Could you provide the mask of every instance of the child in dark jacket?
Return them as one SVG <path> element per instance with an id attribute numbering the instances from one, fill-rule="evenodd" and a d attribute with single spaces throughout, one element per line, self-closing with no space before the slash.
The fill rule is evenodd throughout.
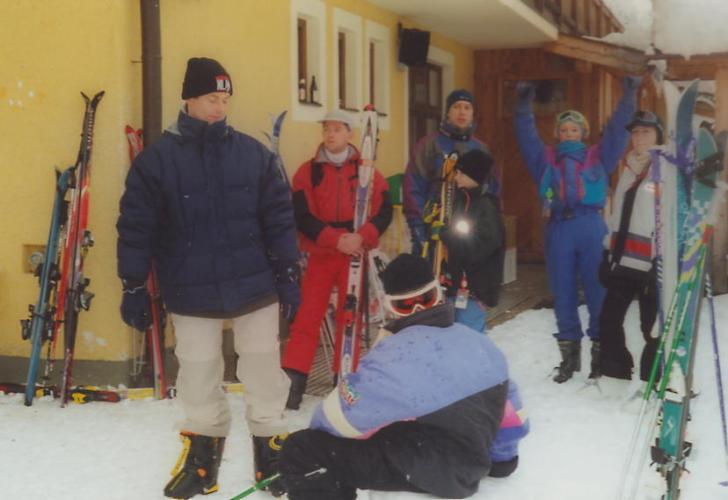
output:
<path id="1" fill-rule="evenodd" d="M 492 155 L 477 149 L 468 152 L 460 157 L 456 165 L 455 183 L 457 187 L 453 212 L 447 225 L 442 229 L 440 236 L 448 251 L 447 264 L 447 294 L 455 304 L 456 321 L 480 332 L 486 332 L 486 306 L 491 307 L 497 305 L 503 274 L 504 248 L 504 227 L 499 208 L 499 199 L 489 191 L 489 186 L 494 180 Z"/>

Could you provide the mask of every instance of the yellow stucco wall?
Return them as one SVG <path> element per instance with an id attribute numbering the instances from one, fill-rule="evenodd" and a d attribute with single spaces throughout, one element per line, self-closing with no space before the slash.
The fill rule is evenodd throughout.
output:
<path id="1" fill-rule="evenodd" d="M 115 275 L 115 223 L 124 177 L 129 165 L 123 125 L 141 126 L 141 32 L 138 0 L 37 0 L 25 2 L 2 0 L 3 28 L 0 32 L 0 158 L 3 174 L 0 195 L 0 355 L 25 356 L 29 351 L 28 342 L 20 340 L 18 320 L 27 316 L 27 305 L 37 299 L 37 280 L 24 271 L 23 244 L 45 244 L 54 184 L 53 166 L 65 167 L 75 162 L 84 106 L 79 91 L 93 94 L 102 89 L 107 92 L 98 109 L 92 162 L 90 226 L 97 244 L 89 251 L 85 266 L 95 297 L 91 310 L 81 314 L 76 354 L 78 359 L 124 360 L 130 356 L 129 330 L 119 319 L 120 285 Z M 234 127 L 264 141 L 261 131 L 270 129 L 269 113 L 290 108 L 290 13 L 288 0 L 162 0 L 161 9 L 163 97 L 163 123 L 170 123 L 177 115 L 186 60 L 193 56 L 209 56 L 220 60 L 232 76 L 235 91 L 228 120 Z M 413 24 L 362 0 L 327 0 L 328 104 L 333 105 L 333 10 L 334 6 L 389 27 L 392 45 L 390 67 L 390 129 L 381 133 L 378 165 L 388 175 L 402 170 L 405 153 L 405 73 L 396 68 L 396 23 Z M 280 148 L 289 173 L 312 154 L 321 137 L 318 124 L 289 120 L 285 124 Z M 454 54 L 454 84 L 459 87 L 473 88 L 473 51 L 433 33 L 431 44 Z"/>
<path id="2" fill-rule="evenodd" d="M 129 8 L 130 2 L 115 0 L 67 0 L 22 2 L 2 0 L 3 27 L 0 33 L 0 158 L 4 178 L 0 186 L 1 239 L 0 244 L 0 355 L 25 355 L 29 354 L 29 343 L 21 340 L 18 320 L 27 316 L 27 304 L 36 302 L 38 291 L 37 280 L 24 271 L 23 244 L 45 244 L 47 235 L 54 190 L 53 166 L 64 168 L 74 163 L 78 152 L 84 107 L 79 91 L 91 94 L 103 89 L 106 93 L 98 108 L 92 159 L 89 226 L 97 243 L 89 252 L 85 267 L 91 280 L 90 290 L 96 294 L 91 310 L 81 314 L 77 340 L 78 357 L 97 359 L 126 359 L 129 340 L 118 314 L 119 288 L 115 273 L 115 234 L 114 221 L 124 177 L 128 164 L 123 125 L 140 117 L 140 65 L 131 63 L 140 53 L 138 8 Z"/>

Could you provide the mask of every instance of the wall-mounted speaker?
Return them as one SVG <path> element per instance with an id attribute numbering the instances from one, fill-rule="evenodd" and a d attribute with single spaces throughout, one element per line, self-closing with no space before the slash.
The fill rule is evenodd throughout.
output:
<path id="1" fill-rule="evenodd" d="M 399 51 L 398 58 L 399 62 L 408 66 L 416 66 L 426 64 L 430 38 L 430 32 L 416 29 L 401 29 L 399 37 Z"/>

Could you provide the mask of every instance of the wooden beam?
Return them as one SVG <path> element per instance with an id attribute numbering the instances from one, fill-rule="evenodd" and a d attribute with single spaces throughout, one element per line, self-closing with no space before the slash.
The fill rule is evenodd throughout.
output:
<path id="1" fill-rule="evenodd" d="M 542 48 L 548 52 L 574 59 L 586 61 L 619 70 L 626 73 L 641 73 L 645 68 L 645 57 L 642 52 L 632 49 L 618 47 L 607 43 L 560 34 L 558 41 L 546 43 Z"/>
<path id="2" fill-rule="evenodd" d="M 709 80 L 714 80 L 716 77 L 716 71 L 722 67 L 728 67 L 728 53 L 715 53 L 704 55 L 694 56 L 689 59 L 675 55 L 663 55 L 655 57 L 651 57 L 650 60 L 657 60 L 659 59 L 667 61 L 667 77 L 671 79 L 682 80 L 690 80 L 694 79 Z"/>

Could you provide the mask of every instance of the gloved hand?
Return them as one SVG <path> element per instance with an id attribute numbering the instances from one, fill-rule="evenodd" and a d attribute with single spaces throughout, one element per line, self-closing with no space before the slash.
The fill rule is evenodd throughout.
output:
<path id="1" fill-rule="evenodd" d="M 299 283 L 300 268 L 297 263 L 287 266 L 283 266 L 278 269 L 276 273 L 276 288 L 279 298 L 280 310 L 285 319 L 292 321 L 299 307 L 301 302 Z"/>
<path id="2" fill-rule="evenodd" d="M 301 302 L 299 285 L 296 283 L 286 283 L 282 284 L 277 284 L 276 288 L 279 298 L 280 309 L 283 317 L 289 321 L 292 321 L 299 307 Z"/>
<path id="3" fill-rule="evenodd" d="M 418 224 L 410 224 L 411 237 L 411 241 L 412 245 L 411 252 L 414 255 L 421 256 L 424 243 L 426 237 L 423 226 Z"/>
<path id="4" fill-rule="evenodd" d="M 623 89 L 625 93 L 630 92 L 636 92 L 639 88 L 641 84 L 642 78 L 641 76 L 631 75 L 626 75 L 623 80 Z"/>
<path id="5" fill-rule="evenodd" d="M 128 325 L 138 330 L 143 331 L 151 325 L 152 320 L 150 307 L 151 303 L 146 287 L 143 283 L 132 285 L 125 283 L 124 288 L 121 306 L 121 315 L 124 322 Z"/>
<path id="6" fill-rule="evenodd" d="M 450 224 L 442 226 L 439 231 L 438 235 L 440 240 L 445 244 L 445 246 L 449 248 L 451 246 L 453 237 L 452 228 Z"/>
<path id="7" fill-rule="evenodd" d="M 534 100 L 535 94 L 535 86 L 532 82 L 526 81 L 519 81 L 516 85 L 516 91 L 517 97 L 519 102 L 529 103 Z"/>

